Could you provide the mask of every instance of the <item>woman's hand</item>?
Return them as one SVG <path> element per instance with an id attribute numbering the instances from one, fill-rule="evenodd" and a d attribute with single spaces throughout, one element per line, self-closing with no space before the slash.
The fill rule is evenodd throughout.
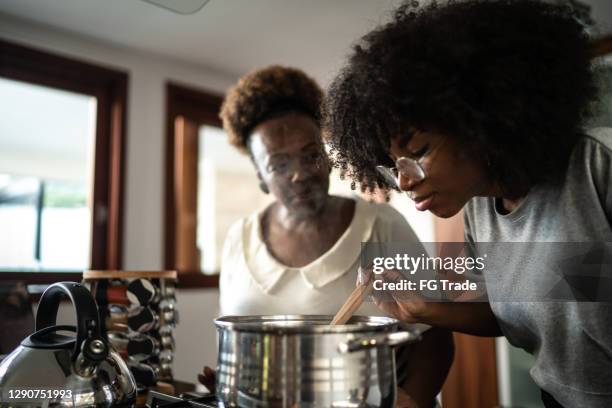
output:
<path id="1" fill-rule="evenodd" d="M 423 323 L 459 332 L 480 336 L 501 336 L 502 334 L 488 302 L 480 301 L 444 301 L 427 299 L 417 291 L 395 290 L 386 290 L 372 296 L 374 302 L 378 308 L 387 314 L 403 322 L 410 323 Z M 405 278 L 402 274 L 394 270 L 389 270 L 377 275 L 373 274 L 371 268 L 367 268 L 360 271 L 357 284 L 362 284 L 368 282 L 372 279 L 381 280 L 387 283 L 396 283 Z"/>
<path id="2" fill-rule="evenodd" d="M 374 302 L 378 308 L 387 314 L 405 323 L 428 323 L 428 314 L 432 314 L 432 308 L 427 305 L 425 301 L 419 299 L 403 301 L 399 300 L 379 299 L 374 296 Z"/>
<path id="3" fill-rule="evenodd" d="M 198 374 L 198 381 L 208 389 L 211 393 L 215 394 L 216 375 L 215 371 L 211 368 L 207 366 L 204 366 L 202 374 Z"/>
<path id="4" fill-rule="evenodd" d="M 424 315 L 427 310 L 427 304 L 423 297 L 419 295 L 419 291 L 390 290 L 386 289 L 379 291 L 372 296 L 373 301 L 379 309 L 403 322 L 410 323 L 421 323 L 425 317 Z M 371 280 L 379 280 L 386 283 L 396 283 L 404 279 L 404 276 L 396 270 L 387 270 L 380 274 L 374 274 L 371 267 L 360 269 L 358 276 L 357 285 L 369 284 Z"/>
<path id="5" fill-rule="evenodd" d="M 396 408 L 421 408 L 413 398 L 405 391 L 402 388 L 398 387 L 397 390 Z"/>

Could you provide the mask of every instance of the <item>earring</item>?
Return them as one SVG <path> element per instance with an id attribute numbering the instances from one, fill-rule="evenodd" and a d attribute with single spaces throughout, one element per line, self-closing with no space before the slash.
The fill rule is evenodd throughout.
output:
<path id="1" fill-rule="evenodd" d="M 262 181 L 259 183 L 259 187 L 262 192 L 266 194 L 269 194 L 269 190 L 267 184 Z"/>

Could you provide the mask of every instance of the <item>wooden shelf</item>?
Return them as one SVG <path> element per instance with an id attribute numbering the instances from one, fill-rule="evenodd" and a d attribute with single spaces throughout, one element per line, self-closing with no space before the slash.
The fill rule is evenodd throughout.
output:
<path id="1" fill-rule="evenodd" d="M 127 279 L 138 278 L 161 279 L 170 279 L 177 280 L 177 272 L 172 270 L 164 271 L 135 271 L 113 270 L 99 271 L 95 270 L 83 271 L 83 279 L 87 280 L 92 279 Z"/>

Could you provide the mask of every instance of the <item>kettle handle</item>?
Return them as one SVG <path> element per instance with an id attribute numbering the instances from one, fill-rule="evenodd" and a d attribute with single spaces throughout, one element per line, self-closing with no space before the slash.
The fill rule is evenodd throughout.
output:
<path id="1" fill-rule="evenodd" d="M 49 286 L 44 292 L 40 299 L 37 311 L 35 327 L 36 331 L 56 325 L 58 306 L 63 294 L 70 299 L 77 317 L 76 338 L 74 353 L 72 358 L 76 359 L 82 349 L 84 342 L 94 340 L 100 340 L 101 336 L 97 305 L 88 289 L 82 285 L 74 282 L 59 282 Z M 92 355 L 93 359 L 99 359 L 104 356 Z M 88 346 L 85 351 L 88 355 Z"/>

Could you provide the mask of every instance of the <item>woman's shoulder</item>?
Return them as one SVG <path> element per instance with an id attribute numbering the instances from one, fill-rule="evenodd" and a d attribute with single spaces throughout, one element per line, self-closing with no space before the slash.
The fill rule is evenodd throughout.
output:
<path id="1" fill-rule="evenodd" d="M 262 214 L 266 211 L 267 207 L 266 208 L 254 211 L 248 215 L 238 219 L 231 224 L 228 230 L 227 237 L 226 239 L 236 239 L 240 237 L 246 236 L 259 229 L 261 220 Z"/>
<path id="2" fill-rule="evenodd" d="M 248 228 L 249 225 L 252 224 L 252 213 L 251 215 L 241 218 L 233 222 L 227 230 L 226 241 L 231 240 L 236 240 L 241 239 L 245 231 L 245 228 Z"/>
<path id="3" fill-rule="evenodd" d="M 597 185 L 600 181 L 609 182 L 609 177 L 612 172 L 612 128 L 602 127 L 588 130 L 582 138 L 578 142 L 575 147 L 570 160 L 570 172 L 569 177 L 575 176 L 575 173 L 581 173 L 577 176 L 585 175 L 590 177 Z M 602 178 L 606 180 L 599 180 Z"/>
<path id="4" fill-rule="evenodd" d="M 406 218 L 395 208 L 391 205 L 387 203 L 373 203 L 377 208 L 377 217 L 382 220 L 395 224 L 407 224 Z"/>
<path id="5" fill-rule="evenodd" d="M 241 218 L 233 222 L 227 231 L 224 242 L 224 254 L 234 254 L 237 252 L 242 252 L 244 249 L 244 243 L 250 241 L 254 235 L 257 236 L 257 228 L 258 230 L 260 212 L 256 211 L 246 216 Z"/>
<path id="6" fill-rule="evenodd" d="M 610 149 L 612 149 L 612 127 L 608 127 L 604 126 L 605 127 L 598 127 L 592 128 L 586 131 L 586 135 L 590 138 L 594 139 L 601 143 L 605 145 Z"/>
<path id="7" fill-rule="evenodd" d="M 257 240 L 258 234 L 258 223 L 260 212 L 256 211 L 248 215 L 233 222 L 228 230 L 224 241 L 221 260 L 221 277 L 224 282 L 232 277 L 243 276 L 247 269 L 247 260 L 249 253 L 257 243 L 252 241 Z"/>
<path id="8" fill-rule="evenodd" d="M 418 241 L 416 235 L 407 220 L 399 211 L 389 204 L 372 202 L 366 200 L 360 197 L 355 196 L 356 204 L 356 214 L 360 214 L 360 216 L 370 220 L 371 226 L 371 239 L 378 241 Z"/>
<path id="9" fill-rule="evenodd" d="M 398 225 L 407 224 L 405 217 L 396 209 L 388 203 L 383 203 L 367 201 L 360 197 L 356 197 L 357 203 L 364 208 L 364 212 L 375 219 L 379 222 L 387 224 Z"/>
<path id="10" fill-rule="evenodd" d="M 355 216 L 354 219 L 358 217 L 362 218 L 375 220 L 380 219 L 386 221 L 397 221 L 401 218 L 403 219 L 402 215 L 390 205 L 385 203 L 378 203 L 367 200 L 355 194 L 350 195 L 332 195 L 333 199 L 354 202 L 355 208 L 354 212 Z"/>
<path id="11" fill-rule="evenodd" d="M 603 154 L 612 155 L 612 127 L 599 127 L 597 128 L 593 128 L 587 131 L 584 136 L 580 141 L 578 147 L 583 146 L 588 149 L 603 150 L 602 152 Z"/>

